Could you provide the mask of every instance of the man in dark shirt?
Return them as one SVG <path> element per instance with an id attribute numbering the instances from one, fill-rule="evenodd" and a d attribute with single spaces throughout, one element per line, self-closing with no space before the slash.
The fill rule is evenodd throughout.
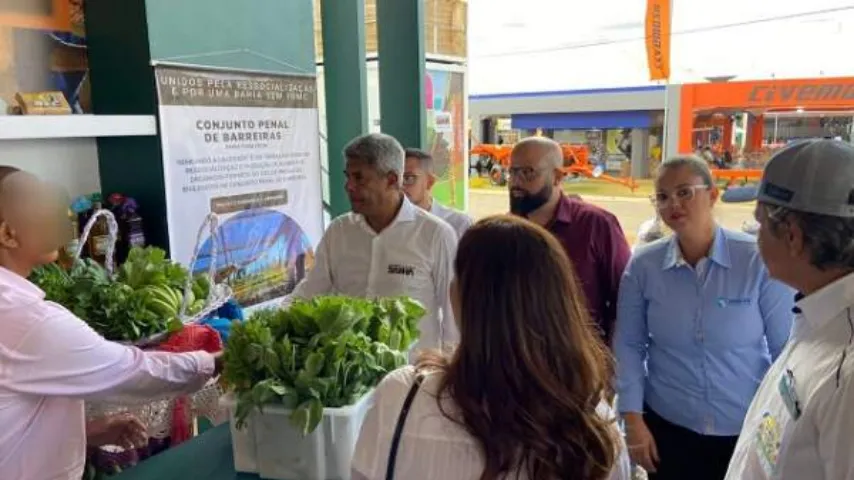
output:
<path id="1" fill-rule="evenodd" d="M 561 188 L 563 159 L 562 149 L 559 144 L 550 139 L 541 137 L 529 137 L 516 144 L 511 155 L 509 190 L 511 213 L 525 217 L 549 230 L 563 245 L 583 286 L 592 318 L 598 325 L 605 341 L 609 346 L 616 316 L 616 303 L 620 279 L 631 254 L 627 241 L 616 217 L 603 209 L 585 202 L 578 197 L 564 195 Z"/>

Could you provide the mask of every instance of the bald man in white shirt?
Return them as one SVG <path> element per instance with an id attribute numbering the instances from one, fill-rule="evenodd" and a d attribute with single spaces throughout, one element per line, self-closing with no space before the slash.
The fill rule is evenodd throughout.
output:
<path id="1" fill-rule="evenodd" d="M 457 342 L 459 337 L 450 306 L 449 291 L 458 236 L 450 225 L 412 204 L 403 193 L 404 149 L 394 138 L 383 134 L 369 134 L 355 139 L 343 150 L 346 161 L 346 190 L 353 211 L 337 218 L 332 222 L 318 245 L 314 267 L 285 301 L 285 306 L 294 298 L 310 298 L 318 295 L 333 294 L 372 298 L 376 297 L 409 296 L 421 302 L 428 312 L 419 325 L 421 336 L 416 348 L 443 348 Z"/>
<path id="2" fill-rule="evenodd" d="M 410 148 L 405 151 L 406 156 L 403 180 L 403 187 L 407 196 L 412 203 L 440 218 L 452 226 L 460 239 L 473 222 L 472 218 L 464 213 L 443 205 L 432 197 L 432 189 L 436 181 L 433 156 L 428 153 L 418 149 Z"/>
<path id="3" fill-rule="evenodd" d="M 95 444 L 118 439 L 111 431 L 110 423 L 86 422 L 85 401 L 123 401 L 140 403 L 153 398 L 190 393 L 203 387 L 222 368 L 221 358 L 202 351 L 179 354 L 141 350 L 105 340 L 82 320 L 58 304 L 45 300 L 45 292 L 26 279 L 35 267 L 55 261 L 63 232 L 68 228 L 61 213 L 66 210 L 50 187 L 33 176 L 12 167 L 0 166 L 0 331 L 0 480 L 80 480 L 84 471 L 87 442 Z M 129 432 L 131 442 L 139 435 Z"/>

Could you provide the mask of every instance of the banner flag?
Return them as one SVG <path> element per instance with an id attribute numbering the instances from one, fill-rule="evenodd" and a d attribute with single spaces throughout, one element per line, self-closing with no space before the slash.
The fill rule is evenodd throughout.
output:
<path id="1" fill-rule="evenodd" d="M 669 80 L 670 72 L 671 28 L 671 15 L 670 0 L 647 0 L 647 6 L 645 24 L 645 37 L 648 66 L 651 80 Z"/>

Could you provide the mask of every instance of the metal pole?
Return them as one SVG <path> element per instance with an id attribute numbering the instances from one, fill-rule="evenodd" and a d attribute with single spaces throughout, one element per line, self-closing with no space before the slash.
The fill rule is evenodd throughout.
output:
<path id="1" fill-rule="evenodd" d="M 672 72 L 672 64 L 671 60 L 672 56 L 671 54 L 667 60 L 670 65 L 671 72 L 667 77 L 665 81 L 665 91 L 664 112 L 662 129 L 661 144 L 662 161 L 671 156 L 676 154 L 669 151 L 668 144 L 668 138 L 669 122 L 671 118 L 669 110 L 670 106 L 670 79 Z M 674 0 L 669 0 L 668 31 L 668 43 L 670 43 L 669 54 L 672 52 L 672 42 L 673 8 Z M 676 117 L 679 122 L 679 115 L 677 111 Z M 678 141 L 676 147 L 678 151 Z M 677 132 L 679 131 L 677 126 Z"/>
<path id="2" fill-rule="evenodd" d="M 775 114 L 774 117 L 774 126 L 773 143 L 775 144 L 777 143 L 778 133 L 778 122 L 779 114 Z"/>

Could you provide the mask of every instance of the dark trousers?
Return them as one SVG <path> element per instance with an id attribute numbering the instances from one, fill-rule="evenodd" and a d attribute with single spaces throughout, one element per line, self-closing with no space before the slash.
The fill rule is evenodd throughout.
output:
<path id="1" fill-rule="evenodd" d="M 646 406 L 644 417 L 645 422 L 655 441 L 659 457 L 656 474 L 648 474 L 649 480 L 724 480 L 729 462 L 736 446 L 738 436 L 712 436 L 700 434 L 667 421 Z"/>

